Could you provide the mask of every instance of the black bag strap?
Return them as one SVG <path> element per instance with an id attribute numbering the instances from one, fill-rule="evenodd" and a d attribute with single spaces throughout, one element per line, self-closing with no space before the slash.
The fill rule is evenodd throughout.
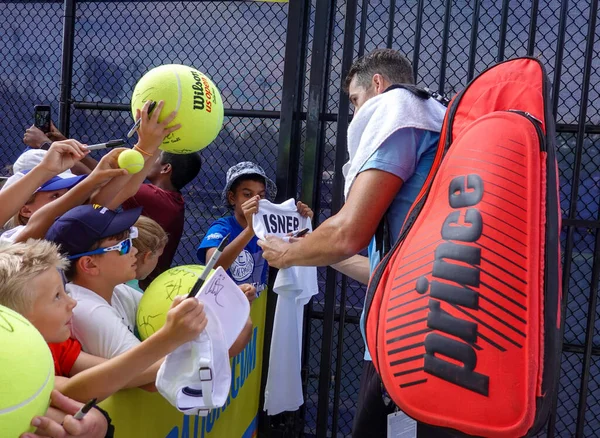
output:
<path id="1" fill-rule="evenodd" d="M 386 92 L 395 89 L 405 89 L 411 92 L 416 96 L 423 99 L 432 98 L 443 104 L 446 108 L 450 103 L 450 99 L 426 87 L 422 88 L 412 84 L 393 84 L 384 91 Z"/>
<path id="2" fill-rule="evenodd" d="M 384 256 L 388 253 L 391 248 L 389 225 L 387 219 L 388 212 L 386 211 L 377 228 L 375 235 L 375 249 L 380 255 L 379 260 L 382 260 Z M 406 89 L 418 97 L 424 100 L 432 98 L 447 106 L 449 104 L 450 100 L 428 88 L 421 88 L 413 84 L 393 84 L 383 92 L 387 92 L 396 89 Z"/>

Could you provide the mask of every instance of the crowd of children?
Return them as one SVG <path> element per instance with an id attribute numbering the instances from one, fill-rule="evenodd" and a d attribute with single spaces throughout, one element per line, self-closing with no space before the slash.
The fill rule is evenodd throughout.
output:
<path id="1" fill-rule="evenodd" d="M 64 138 L 54 127 L 53 138 L 57 140 L 45 150 L 33 148 L 24 152 L 14 164 L 13 173 L 0 190 L 0 223 L 5 224 L 0 239 L 0 304 L 21 313 L 37 328 L 48 344 L 54 360 L 56 381 L 47 415 L 31 419 L 40 436 L 75 436 L 98 437 L 112 436 L 114 432 L 109 413 L 97 408 L 82 421 L 74 421 L 72 414 L 91 398 L 102 400 L 121 389 L 137 387 L 154 392 L 156 375 L 165 357 L 179 346 L 196 338 L 206 327 L 207 319 L 201 302 L 177 297 L 168 312 L 165 325 L 145 341 L 140 341 L 136 332 L 136 312 L 144 290 L 155 277 L 170 267 L 183 231 L 185 203 L 180 190 L 199 174 L 201 162 L 199 153 L 176 155 L 157 150 L 164 137 L 179 127 L 170 126 L 174 113 L 159 123 L 163 102 L 159 102 L 151 117 L 146 114 L 147 104 L 137 116 L 142 118 L 135 149 L 142 153 L 145 163 L 141 172 L 133 176 L 118 167 L 117 158 L 124 148 L 113 149 L 98 162 L 89 156 L 89 150 L 76 140 Z M 275 197 L 275 185 L 258 165 L 244 161 L 228 170 L 223 202 L 233 210 L 233 215 L 218 220 L 208 230 L 198 249 L 198 258 L 203 265 L 227 233 L 231 233 L 231 240 L 217 264 L 226 268 L 251 303 L 265 287 L 267 268 L 252 228 L 251 215 L 258 210 L 258 199 Z M 238 354 L 250 340 L 253 324 L 250 319 L 230 350 L 230 356 Z M 299 211 L 312 218 L 312 211 L 304 204 L 298 203 Z M 26 433 L 23 437 L 38 436 Z"/>

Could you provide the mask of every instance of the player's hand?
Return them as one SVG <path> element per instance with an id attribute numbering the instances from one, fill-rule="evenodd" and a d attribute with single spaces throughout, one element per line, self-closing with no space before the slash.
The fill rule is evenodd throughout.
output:
<path id="1" fill-rule="evenodd" d="M 35 433 L 28 433 L 22 434 L 20 438 L 37 438 L 41 437 L 64 438 L 76 437 L 97 438 L 101 438 L 105 437 L 107 431 L 108 425 L 106 418 L 96 409 L 91 409 L 82 420 L 77 420 L 72 416 L 84 405 L 67 397 L 54 389 L 51 394 L 51 407 L 49 411 L 54 408 L 67 414 L 61 424 L 53 419 L 46 416 L 34 417 L 31 423 L 36 429 Z"/>
<path id="2" fill-rule="evenodd" d="M 195 340 L 201 332 L 205 329 L 208 322 L 204 309 L 204 304 L 195 298 L 186 299 L 186 296 L 177 296 L 167 314 L 166 322 L 164 326 L 161 330 L 165 330 L 165 334 L 174 345 L 178 346 L 190 341 Z"/>
<path id="3" fill-rule="evenodd" d="M 287 268 L 291 266 L 285 259 L 288 249 L 291 244 L 277 237 L 269 235 L 264 239 L 259 240 L 258 244 L 263 250 L 263 258 L 267 261 L 270 266 L 281 269 Z"/>
<path id="4" fill-rule="evenodd" d="M 33 125 L 27 129 L 24 134 L 23 141 L 26 145 L 32 148 L 39 149 L 43 143 L 47 142 L 51 142 L 51 139 L 38 128 L 34 125 Z"/>
<path id="5" fill-rule="evenodd" d="M 72 139 L 58 142 L 54 142 L 45 155 L 40 165 L 53 175 L 57 175 L 69 169 L 88 154 L 89 150 L 83 145 L 75 140 Z"/>
<path id="6" fill-rule="evenodd" d="M 245 295 L 248 300 L 250 304 L 257 298 L 257 292 L 256 287 L 248 283 L 244 283 L 246 284 L 239 285 L 239 287 Z"/>
<path id="7" fill-rule="evenodd" d="M 253 225 L 253 215 L 258 212 L 258 207 L 260 199 L 260 196 L 257 195 L 243 203 L 241 207 L 245 218 L 247 222 L 247 226 L 254 234 Z"/>
<path id="8" fill-rule="evenodd" d="M 150 105 L 150 100 L 145 103 L 141 110 L 136 110 L 136 121 L 141 117 L 141 124 L 137 131 L 139 139 L 137 146 L 148 154 L 153 155 L 162 143 L 165 137 L 178 129 L 182 126 L 179 124 L 169 127 L 169 125 L 175 118 L 178 112 L 174 111 L 170 114 L 161 122 L 158 121 L 162 110 L 164 106 L 164 101 L 160 100 L 157 104 L 151 115 L 148 117 L 148 109 Z"/>
<path id="9" fill-rule="evenodd" d="M 118 159 L 119 154 L 128 149 L 126 148 L 115 148 L 105 155 L 103 157 L 88 177 L 92 179 L 96 184 L 102 185 L 114 178 L 120 176 L 128 175 L 129 174 L 126 169 L 119 168 Z"/>
<path id="10" fill-rule="evenodd" d="M 304 217 L 309 217 L 307 218 L 313 219 L 314 215 L 314 213 L 312 209 L 305 204 L 299 201 L 297 203 L 297 210 L 300 215 Z"/>

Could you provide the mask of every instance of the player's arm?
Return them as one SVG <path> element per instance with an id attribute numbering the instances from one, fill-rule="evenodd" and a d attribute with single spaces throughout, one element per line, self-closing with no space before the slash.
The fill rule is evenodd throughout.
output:
<path id="1" fill-rule="evenodd" d="M 330 266 L 339 272 L 363 284 L 367 285 L 370 278 L 370 268 L 369 259 L 366 257 L 358 254 L 346 259 L 332 265 Z"/>
<path id="2" fill-rule="evenodd" d="M 202 303 L 195 300 L 187 300 L 183 297 L 177 297 L 167 315 L 166 325 L 145 341 L 119 355 L 78 373 L 70 379 L 61 380 L 59 390 L 67 396 L 80 401 L 86 401 L 92 398 L 104 399 L 121 389 L 127 387 L 139 386 L 145 383 L 153 382 L 164 357 L 179 346 L 196 338 L 206 326 L 207 322 Z M 113 321 L 105 321 L 109 324 Z"/>
<path id="3" fill-rule="evenodd" d="M 356 254 L 366 247 L 374 234 L 378 225 L 403 183 L 402 179 L 391 173 L 374 169 L 370 169 L 360 173 L 355 179 L 346 203 L 338 213 L 325 221 L 313 232 L 296 242 L 289 243 L 269 235 L 266 240 L 260 240 L 259 244 L 263 249 L 263 256 L 272 267 L 283 268 L 294 266 L 325 266 L 337 263 Z"/>

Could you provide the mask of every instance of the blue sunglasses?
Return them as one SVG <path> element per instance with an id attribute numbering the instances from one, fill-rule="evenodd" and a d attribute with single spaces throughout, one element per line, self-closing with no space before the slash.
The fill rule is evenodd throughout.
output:
<path id="1" fill-rule="evenodd" d="M 125 255 L 129 253 L 131 249 L 132 245 L 132 239 L 137 238 L 138 236 L 138 231 L 137 227 L 130 227 L 130 234 L 128 238 L 116 244 L 116 245 L 104 248 L 100 248 L 91 251 L 69 256 L 67 260 L 73 260 L 84 256 L 88 256 L 102 254 L 113 251 L 119 251 L 120 255 Z"/>

